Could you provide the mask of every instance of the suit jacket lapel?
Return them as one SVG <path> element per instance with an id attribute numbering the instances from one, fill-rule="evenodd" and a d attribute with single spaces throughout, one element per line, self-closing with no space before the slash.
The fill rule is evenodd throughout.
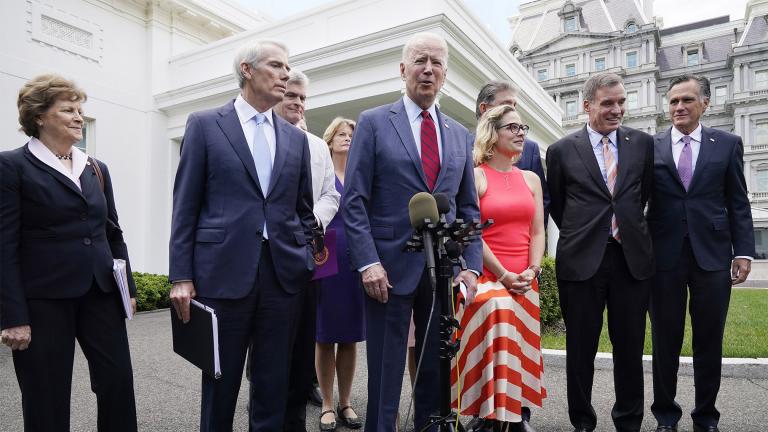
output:
<path id="1" fill-rule="evenodd" d="M 442 156 L 440 171 L 436 181 L 434 190 L 437 190 L 449 170 L 448 168 L 449 164 L 454 163 L 455 159 L 452 157 L 454 153 L 459 153 L 453 149 L 457 149 L 459 145 L 462 141 L 461 137 L 457 135 L 455 130 L 450 129 L 447 122 L 437 107 L 436 109 L 438 120 L 437 122 L 440 129 Z"/>
<path id="2" fill-rule="evenodd" d="M 240 122 L 234 107 L 234 103 L 232 102 L 225 106 L 219 111 L 220 117 L 217 122 L 231 145 L 245 167 L 252 180 L 263 196 L 267 195 L 261 189 L 252 154 L 244 135 Z"/>
<path id="3" fill-rule="evenodd" d="M 689 185 L 689 192 L 694 187 L 697 182 L 697 179 L 703 175 L 702 173 L 707 162 L 708 162 L 716 144 L 715 138 L 713 137 L 712 130 L 709 128 L 702 126 L 701 142 L 698 156 L 694 170 L 693 176 Z"/>
<path id="4" fill-rule="evenodd" d="M 276 185 L 286 159 L 286 153 L 288 150 L 288 133 L 286 128 L 290 127 L 287 122 L 279 121 L 273 110 L 273 123 L 275 126 L 275 135 L 276 139 L 275 148 L 276 153 L 274 159 L 269 188 L 266 194 L 267 197 Z"/>
<path id="5" fill-rule="evenodd" d="M 574 145 L 583 163 L 600 190 L 610 197 L 611 195 L 604 180 L 589 138 L 589 134 L 585 127 L 574 138 L 575 140 Z"/>
<path id="6" fill-rule="evenodd" d="M 629 134 L 626 130 L 621 127 L 617 131 L 617 141 L 616 145 L 618 150 L 617 177 L 614 187 L 614 195 L 618 194 L 623 183 L 628 174 L 629 168 L 633 160 L 635 160 L 634 147 L 632 144 Z"/>
<path id="7" fill-rule="evenodd" d="M 675 164 L 672 151 L 671 132 L 671 127 L 663 135 L 655 137 L 655 150 L 669 171 L 672 177 L 676 180 L 680 187 L 684 190 L 684 187 L 680 178 L 679 173 Z"/>
<path id="8" fill-rule="evenodd" d="M 390 118 L 396 132 L 400 138 L 401 142 L 412 161 L 425 187 L 428 185 L 421 165 L 421 159 L 417 150 L 412 131 L 407 114 L 402 99 L 391 106 L 390 111 L 393 114 Z"/>
<path id="9" fill-rule="evenodd" d="M 81 191 L 73 182 L 73 181 L 58 171 L 41 161 L 31 153 L 27 147 L 25 147 L 25 157 L 34 165 L 47 172 L 66 187 L 71 190 L 83 199 L 86 199 Z"/>

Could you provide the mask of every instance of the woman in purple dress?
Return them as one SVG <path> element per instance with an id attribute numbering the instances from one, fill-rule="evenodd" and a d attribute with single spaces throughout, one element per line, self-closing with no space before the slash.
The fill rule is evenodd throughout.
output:
<path id="1" fill-rule="evenodd" d="M 351 429 L 356 429 L 362 427 L 362 422 L 351 406 L 350 396 L 356 361 L 356 343 L 366 339 L 364 293 L 358 282 L 358 273 L 351 268 L 344 231 L 344 222 L 340 210 L 326 229 L 336 231 L 336 246 L 339 270 L 336 275 L 322 279 L 318 303 L 316 346 L 316 369 L 323 400 L 323 405 L 319 421 L 321 431 L 335 430 L 337 416 L 341 423 Z M 344 196 L 344 183 L 345 167 L 355 125 L 354 121 L 338 117 L 332 121 L 323 136 L 330 149 L 336 175 L 336 189 Z M 335 411 L 333 404 L 334 376 L 338 376 L 339 402 Z"/>

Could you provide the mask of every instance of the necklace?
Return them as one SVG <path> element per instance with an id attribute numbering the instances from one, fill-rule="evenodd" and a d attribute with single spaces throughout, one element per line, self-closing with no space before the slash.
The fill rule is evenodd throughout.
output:
<path id="1" fill-rule="evenodd" d="M 61 155 L 56 153 L 54 153 L 57 159 L 62 160 L 72 160 L 72 152 L 70 151 L 71 152 L 65 155 Z"/>

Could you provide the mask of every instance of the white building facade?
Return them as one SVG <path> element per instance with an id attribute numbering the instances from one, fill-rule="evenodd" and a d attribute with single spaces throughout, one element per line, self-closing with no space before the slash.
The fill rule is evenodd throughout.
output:
<path id="1" fill-rule="evenodd" d="M 135 271 L 167 273 L 173 181 L 186 120 L 190 112 L 222 105 L 236 96 L 239 90 L 232 74 L 232 57 L 240 47 L 258 38 L 278 39 L 289 47 L 291 66 L 306 72 L 310 79 L 307 117 L 310 130 L 320 135 L 332 118 L 339 115 L 356 119 L 360 111 L 399 99 L 404 89 L 398 68 L 403 44 L 414 32 L 429 31 L 442 35 L 448 42 L 450 55 L 447 78 L 439 99 L 442 110 L 470 128 L 474 127 L 474 101 L 480 86 L 492 79 L 510 79 L 522 88 L 518 108 L 525 122 L 532 126 L 531 137 L 545 147 L 562 136 L 561 111 L 552 99 L 493 35 L 489 34 L 459 0 L 411 2 L 407 1 L 341 0 L 281 21 L 274 21 L 224 0 L 7 0 L 0 21 L 7 38 L 0 49 L 0 151 L 22 146 L 28 138 L 19 132 L 16 96 L 23 83 L 41 73 L 56 73 L 72 79 L 88 93 L 84 149 L 110 166 L 121 224 L 125 232 Z"/>

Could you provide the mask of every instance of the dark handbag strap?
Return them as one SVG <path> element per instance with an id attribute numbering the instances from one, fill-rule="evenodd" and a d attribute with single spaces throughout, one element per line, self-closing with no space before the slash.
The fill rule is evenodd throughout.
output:
<path id="1" fill-rule="evenodd" d="M 105 188 L 105 183 L 103 174 L 98 163 L 94 158 L 90 157 L 89 158 L 94 171 L 98 179 L 101 191 L 104 192 Z"/>

